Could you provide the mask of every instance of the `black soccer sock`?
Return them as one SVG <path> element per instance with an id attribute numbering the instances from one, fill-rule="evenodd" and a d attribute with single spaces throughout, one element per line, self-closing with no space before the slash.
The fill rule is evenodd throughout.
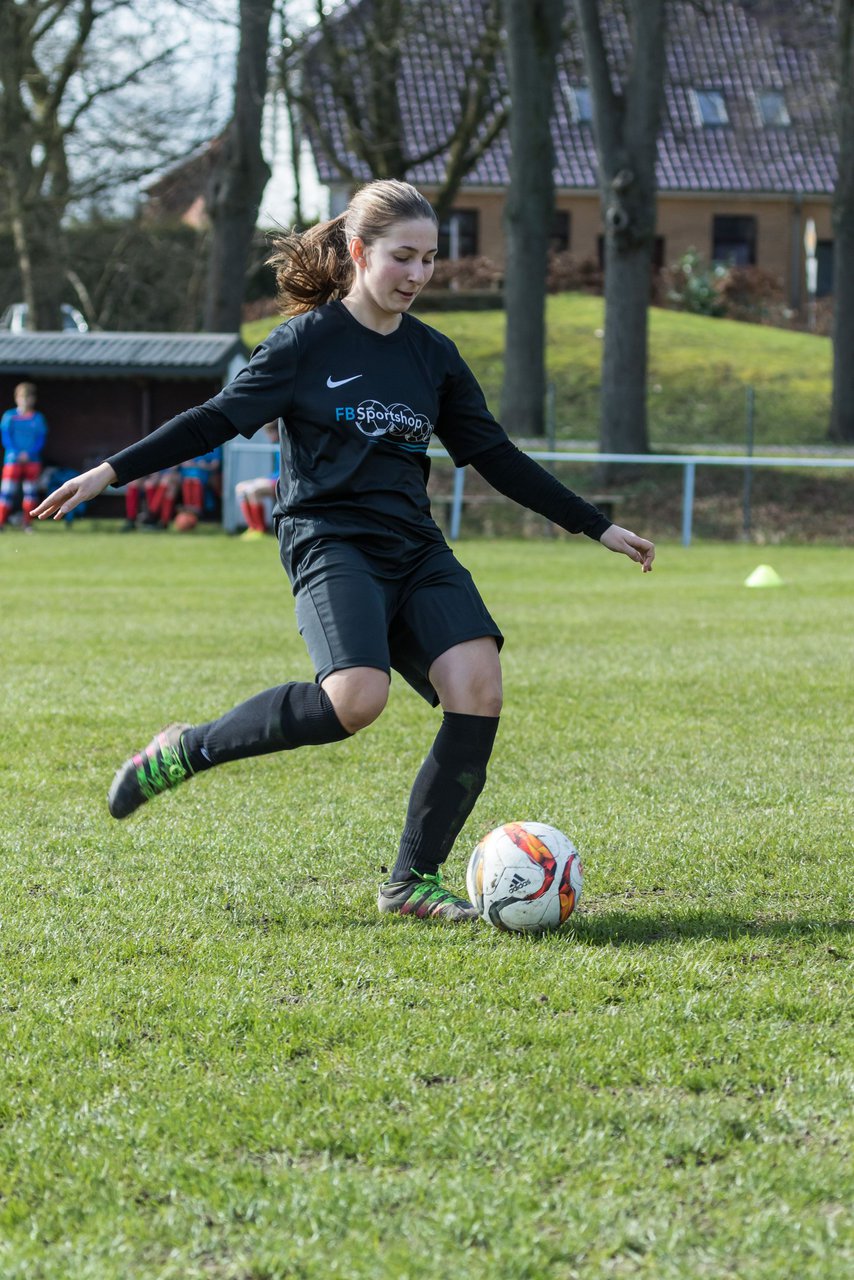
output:
<path id="1" fill-rule="evenodd" d="M 199 772 L 225 762 L 299 747 L 340 741 L 350 736 L 340 723 L 328 696 L 318 684 L 292 682 L 263 691 L 235 707 L 216 720 L 189 728 L 182 736 L 182 745 L 191 769 Z"/>
<path id="2" fill-rule="evenodd" d="M 434 874 L 448 856 L 486 781 L 486 769 L 499 723 L 498 718 L 445 712 L 439 732 L 413 786 L 398 855 L 390 877 L 393 883 L 412 877 L 413 870 L 423 874 Z"/>

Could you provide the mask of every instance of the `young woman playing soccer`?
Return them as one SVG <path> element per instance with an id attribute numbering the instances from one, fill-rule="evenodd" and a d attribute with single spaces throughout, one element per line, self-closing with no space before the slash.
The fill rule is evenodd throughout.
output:
<path id="1" fill-rule="evenodd" d="M 515 448 L 489 412 L 478 384 L 451 341 L 407 313 L 431 275 L 437 250 L 437 220 L 429 203 L 409 184 L 381 180 L 359 189 L 344 214 L 315 228 L 276 240 L 273 257 L 283 312 L 291 316 L 256 349 L 250 362 L 222 392 L 49 495 L 35 513 L 56 518 L 115 483 L 175 465 L 279 418 L 282 462 L 275 517 L 281 557 L 295 594 L 297 622 L 316 670 L 316 683 L 290 682 L 262 692 L 205 725 L 170 725 L 118 770 L 108 797 L 111 815 L 124 819 L 147 800 L 214 766 L 245 757 L 345 739 L 375 721 L 386 705 L 392 667 L 443 714 L 442 725 L 414 783 L 395 865 L 379 892 L 379 911 L 460 920 L 476 918 L 475 908 L 443 887 L 439 872 L 483 787 L 501 710 L 500 631 L 430 515 L 425 452 L 434 433 L 459 467 L 470 462 L 495 488 L 573 533 L 583 533 L 651 570 L 654 544 L 614 524 Z"/>

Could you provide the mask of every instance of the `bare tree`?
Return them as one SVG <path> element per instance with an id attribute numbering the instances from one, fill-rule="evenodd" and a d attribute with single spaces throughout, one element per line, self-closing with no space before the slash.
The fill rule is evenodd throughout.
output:
<path id="1" fill-rule="evenodd" d="M 835 300 L 833 338 L 834 347 L 833 380 L 830 438 L 839 442 L 854 443 L 854 362 L 851 357 L 854 346 L 854 0 L 834 0 L 837 29 L 837 92 L 838 174 L 833 206 L 834 248 L 834 294 Z"/>
<path id="2" fill-rule="evenodd" d="M 274 0 L 239 0 L 240 36 L 236 67 L 234 111 L 219 148 L 208 189 L 207 210 L 211 225 L 208 273 L 204 314 L 205 329 L 218 332 L 234 332 L 240 327 L 248 253 L 263 193 L 270 176 L 270 170 L 261 150 L 262 119 L 268 84 L 268 59 L 270 24 Z"/>
<path id="3" fill-rule="evenodd" d="M 163 43 L 163 7 L 153 0 L 144 11 L 121 0 L 0 0 L 0 202 L 13 234 L 29 325 L 38 328 L 57 328 L 67 272 L 63 225 L 69 209 L 149 174 L 166 160 L 185 153 L 194 144 L 182 123 L 194 113 L 177 85 L 174 59 L 179 43 Z"/>
<path id="4" fill-rule="evenodd" d="M 603 30 L 603 18 L 621 12 L 607 0 L 575 0 L 586 69 L 590 84 L 599 168 L 599 182 L 605 226 L 605 332 L 602 371 L 600 446 L 603 452 L 640 453 L 648 451 L 646 392 L 649 297 L 656 219 L 656 151 L 663 102 L 666 66 L 665 43 L 665 0 L 624 0 L 632 53 L 621 83 L 617 85 Z"/>
<path id="5" fill-rule="evenodd" d="M 434 204 L 441 218 L 449 210 L 462 181 L 506 125 L 507 107 L 495 68 L 501 45 L 501 0 L 482 0 L 470 10 L 457 12 L 443 0 L 366 0 L 331 11 L 323 0 L 317 0 L 315 27 L 302 38 L 296 53 L 290 52 L 282 64 L 283 88 L 319 147 L 343 181 L 354 184 L 373 178 L 407 178 L 420 166 L 436 161 L 441 173 Z M 409 127 L 400 85 L 403 74 L 425 81 L 428 74 L 442 73 L 449 101 L 441 119 L 426 120 L 427 137 Z M 442 120 L 451 120 L 451 128 L 441 129 Z"/>
<path id="6" fill-rule="evenodd" d="M 544 433 L 545 375 L 545 306 L 548 242 L 554 211 L 554 162 L 551 125 L 557 56 L 561 46 L 564 0 L 505 0 L 507 39 L 507 64 L 512 105 L 510 117 L 510 183 L 504 213 L 506 252 L 504 287 L 507 319 L 501 417 L 507 428 L 525 437 Z"/>
<path id="7" fill-rule="evenodd" d="M 61 220 L 71 194 L 66 149 L 66 129 L 59 124 L 59 109 L 72 78 L 79 69 L 96 17 L 92 0 L 85 0 L 76 7 L 61 0 L 53 4 L 24 3 L 3 0 L 0 10 L 0 172 L 31 328 L 59 328 L 62 279 Z M 62 22 L 70 32 L 49 71 L 41 51 Z"/>

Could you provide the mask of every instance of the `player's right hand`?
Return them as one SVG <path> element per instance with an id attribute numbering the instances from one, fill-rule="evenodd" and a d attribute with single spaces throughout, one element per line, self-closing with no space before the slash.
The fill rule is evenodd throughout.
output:
<path id="1" fill-rule="evenodd" d="M 51 516 L 57 521 L 80 504 L 88 501 L 97 496 L 109 485 L 116 482 L 116 474 L 109 464 L 104 463 L 70 479 L 47 496 L 32 512 L 33 517 L 41 519 Z"/>

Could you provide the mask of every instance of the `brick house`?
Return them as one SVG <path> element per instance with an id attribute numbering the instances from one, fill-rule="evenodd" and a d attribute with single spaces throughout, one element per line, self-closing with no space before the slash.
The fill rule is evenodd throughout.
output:
<path id="1" fill-rule="evenodd" d="M 831 198 L 837 175 L 832 81 L 833 33 L 816 23 L 788 30 L 761 17 L 758 5 L 748 0 L 715 1 L 706 15 L 688 0 L 670 5 L 665 102 L 658 151 L 658 217 L 655 264 L 671 264 L 692 247 L 711 260 L 759 266 L 778 279 L 792 308 L 804 302 L 804 232 L 808 218 L 814 220 L 818 238 L 818 294 L 829 294 L 832 286 Z M 590 100 L 577 31 L 569 34 L 559 65 L 553 121 L 557 191 L 552 245 L 581 261 L 602 261 L 603 233 Z M 447 135 L 446 106 L 465 71 L 463 56 L 453 57 L 454 48 L 462 49 L 484 0 L 457 0 L 453 6 L 433 0 L 418 0 L 426 15 L 404 56 L 399 88 L 405 136 L 413 151 Z M 446 256 L 484 255 L 501 264 L 504 254 L 502 213 L 509 176 L 509 142 L 505 130 L 469 174 L 442 229 L 440 252 Z M 319 77 L 314 89 L 324 133 L 358 178 L 371 176 L 348 147 L 345 123 L 338 114 L 327 81 Z M 308 131 L 320 180 L 330 187 L 332 213 L 344 208 L 350 192 L 317 136 Z M 441 178 L 442 156 L 413 168 L 407 176 L 429 196 Z M 631 41 L 622 19 L 614 19 L 607 38 L 617 65 L 627 62 Z M 342 20 L 358 26 L 361 6 L 358 1 L 342 10 Z"/>

